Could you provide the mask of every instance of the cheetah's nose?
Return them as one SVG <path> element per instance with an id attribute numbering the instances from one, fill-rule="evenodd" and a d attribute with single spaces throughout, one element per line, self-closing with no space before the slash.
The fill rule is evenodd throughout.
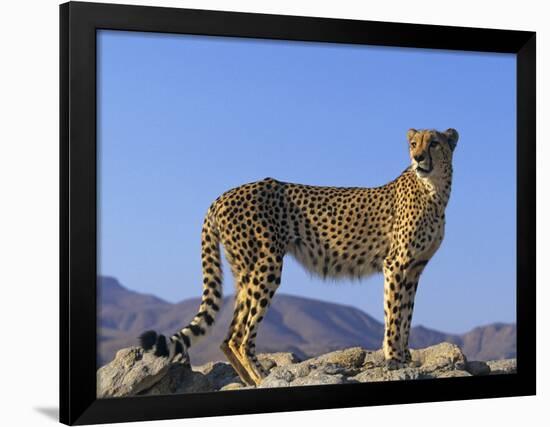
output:
<path id="1" fill-rule="evenodd" d="M 425 155 L 423 154 L 419 154 L 421 155 L 416 155 L 414 156 L 414 160 L 417 162 L 421 162 L 425 159 Z"/>

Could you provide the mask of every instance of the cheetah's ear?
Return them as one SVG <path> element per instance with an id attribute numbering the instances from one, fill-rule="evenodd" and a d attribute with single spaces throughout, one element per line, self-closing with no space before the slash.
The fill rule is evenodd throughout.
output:
<path id="1" fill-rule="evenodd" d="M 410 143 L 418 131 L 416 129 L 412 128 L 408 130 L 407 135 L 407 139 Z"/>
<path id="2" fill-rule="evenodd" d="M 448 128 L 444 133 L 447 138 L 449 145 L 450 146 L 452 150 L 454 150 L 457 144 L 459 138 L 459 134 L 458 133 L 455 129 L 451 128 Z"/>

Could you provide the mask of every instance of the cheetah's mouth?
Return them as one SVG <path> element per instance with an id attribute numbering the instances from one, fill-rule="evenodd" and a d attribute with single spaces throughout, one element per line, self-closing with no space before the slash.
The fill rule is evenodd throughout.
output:
<path id="1" fill-rule="evenodd" d="M 418 174 L 420 177 L 424 177 L 428 175 L 432 172 L 433 168 L 433 163 L 431 153 L 428 149 L 427 158 L 424 158 L 421 162 L 417 162 L 416 165 L 416 170 Z"/>
<path id="2" fill-rule="evenodd" d="M 416 170 L 421 176 L 425 176 L 431 173 L 433 169 L 433 168 L 431 165 L 429 169 L 424 168 L 419 165 L 416 166 Z"/>

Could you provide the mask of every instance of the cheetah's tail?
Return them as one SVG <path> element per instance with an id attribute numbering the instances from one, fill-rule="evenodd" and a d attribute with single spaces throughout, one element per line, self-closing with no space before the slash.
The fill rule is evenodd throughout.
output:
<path id="1" fill-rule="evenodd" d="M 212 219 L 212 214 L 210 210 L 205 219 L 202 230 L 202 256 L 203 278 L 203 291 L 201 303 L 198 312 L 189 324 L 170 337 L 168 344 L 163 335 L 159 335 L 154 331 L 146 331 L 139 337 L 141 345 L 146 351 L 155 347 L 155 356 L 168 356 L 172 358 L 179 353 L 187 358 L 187 350 L 205 335 L 213 324 L 222 302 L 222 275 L 221 260 L 219 244 L 220 240 L 218 231 Z"/>

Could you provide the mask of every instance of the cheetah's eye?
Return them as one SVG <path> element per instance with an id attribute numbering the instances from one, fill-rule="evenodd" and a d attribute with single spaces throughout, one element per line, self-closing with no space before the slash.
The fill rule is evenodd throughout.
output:
<path id="1" fill-rule="evenodd" d="M 434 147 L 437 146 L 439 143 L 439 141 L 435 140 L 432 140 L 430 144 L 432 144 L 430 145 Z"/>
<path id="2" fill-rule="evenodd" d="M 415 148 L 416 146 L 416 142 L 412 141 L 414 142 L 410 142 L 412 143 L 410 144 L 412 148 Z"/>

